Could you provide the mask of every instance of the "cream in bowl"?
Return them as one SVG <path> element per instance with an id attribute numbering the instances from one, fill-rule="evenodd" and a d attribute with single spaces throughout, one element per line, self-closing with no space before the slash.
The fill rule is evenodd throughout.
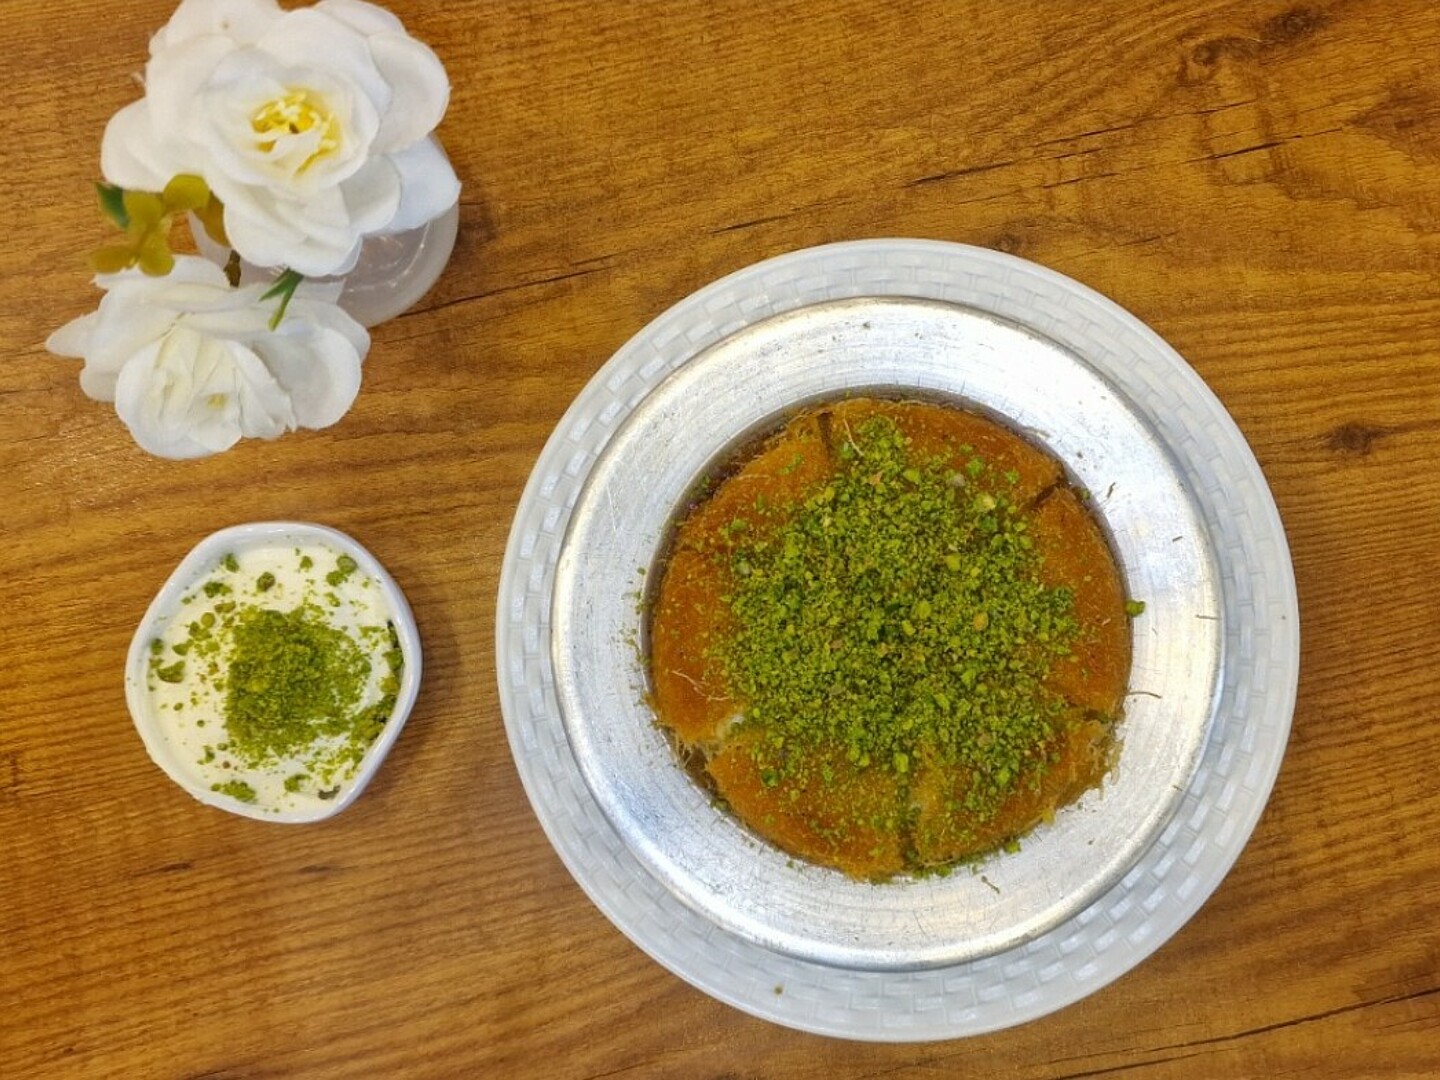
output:
<path id="1" fill-rule="evenodd" d="M 185 558 L 153 601 L 131 644 L 126 673 L 127 702 L 150 757 L 179 785 L 200 801 L 245 816 L 289 824 L 328 818 L 352 802 L 372 778 L 402 728 L 417 694 L 421 663 L 418 633 L 403 594 L 373 556 L 345 534 L 313 524 L 277 522 L 236 526 L 210 535 Z"/>

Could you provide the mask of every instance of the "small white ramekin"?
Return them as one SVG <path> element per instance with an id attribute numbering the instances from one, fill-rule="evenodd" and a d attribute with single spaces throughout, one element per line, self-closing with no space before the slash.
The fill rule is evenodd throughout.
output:
<path id="1" fill-rule="evenodd" d="M 348 535 L 326 526 L 300 522 L 258 522 L 224 528 L 206 537 L 190 551 L 163 585 L 145 613 L 132 640 L 127 659 L 125 677 L 126 699 L 133 721 L 150 757 L 173 781 L 200 802 L 236 814 L 264 821 L 292 824 L 310 823 L 331 817 L 351 804 L 368 785 L 401 732 L 417 697 L 422 669 L 421 643 L 413 614 L 398 585 L 374 556 Z M 376 581 L 388 602 L 404 660 L 394 711 L 356 770 L 334 798 L 313 807 L 277 811 L 249 805 L 210 790 L 179 761 L 162 732 L 149 700 L 146 682 L 151 642 L 179 614 L 182 598 L 204 579 L 227 552 L 239 555 L 252 548 L 280 544 L 303 546 L 321 543 L 353 558 L 361 571 Z"/>

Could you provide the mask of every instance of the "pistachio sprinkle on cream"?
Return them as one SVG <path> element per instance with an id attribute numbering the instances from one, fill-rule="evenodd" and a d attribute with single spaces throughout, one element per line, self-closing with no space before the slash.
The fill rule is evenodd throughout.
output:
<path id="1" fill-rule="evenodd" d="M 384 590 L 350 556 L 325 546 L 275 544 L 225 554 L 180 600 L 178 612 L 151 641 L 145 681 L 148 704 L 175 759 L 184 764 L 198 787 L 268 812 L 294 811 L 334 799 L 355 774 L 394 711 L 404 660 Z"/>

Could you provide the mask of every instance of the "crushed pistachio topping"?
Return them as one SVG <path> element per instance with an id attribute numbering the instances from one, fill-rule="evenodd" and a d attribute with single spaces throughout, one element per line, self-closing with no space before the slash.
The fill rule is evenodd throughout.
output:
<path id="1" fill-rule="evenodd" d="M 372 667 L 367 656 L 348 634 L 328 624 L 319 610 L 308 605 L 286 612 L 250 605 L 241 610 L 231 626 L 225 701 L 226 727 L 236 756 L 247 765 L 260 765 L 301 751 L 319 734 L 344 734 L 348 729 Z"/>
<path id="2" fill-rule="evenodd" d="M 264 550 L 225 555 L 182 600 L 182 614 L 150 646 L 148 687 L 159 715 L 195 711 L 193 719 L 174 719 L 171 736 L 201 771 L 209 790 L 274 810 L 290 800 L 334 798 L 356 770 L 394 712 L 405 662 L 398 635 L 380 595 L 352 557 L 321 548 L 311 553 Z"/>
<path id="3" fill-rule="evenodd" d="M 975 455 L 958 472 L 941 460 L 917 456 L 892 419 L 877 415 L 855 428 L 836 447 L 838 470 L 795 504 L 762 509 L 778 523 L 775 529 L 754 530 L 737 518 L 714 554 L 728 561 L 734 585 L 726 600 L 734 616 L 735 632 L 717 645 L 714 657 L 744 712 L 742 725 L 762 729 L 767 737 L 755 741 L 756 762 L 767 787 L 807 786 L 825 748 L 839 747 L 851 765 L 890 771 L 903 781 L 922 763 L 956 768 L 973 777 L 964 809 L 981 822 L 995 815 L 1006 798 L 1022 785 L 1036 786 L 1048 765 L 1044 749 L 1060 726 L 1066 703 L 1043 685 L 1051 665 L 1067 655 L 1078 632 L 1070 589 L 1043 585 L 1025 517 L 1012 500 L 1016 477 L 998 473 Z"/>
<path id="4" fill-rule="evenodd" d="M 211 784 L 211 790 L 228 796 L 242 802 L 252 803 L 256 801 L 257 795 L 253 787 L 244 781 L 236 780 L 232 780 L 221 783 Z"/>

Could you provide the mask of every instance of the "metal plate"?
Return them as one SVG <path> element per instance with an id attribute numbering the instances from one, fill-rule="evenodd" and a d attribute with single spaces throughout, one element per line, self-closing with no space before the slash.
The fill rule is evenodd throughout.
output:
<path id="1" fill-rule="evenodd" d="M 1034 262 L 971 245 L 917 239 L 876 239 L 821 245 L 751 264 L 684 297 L 644 326 L 595 372 L 548 438 L 517 505 L 500 575 L 495 628 L 498 693 L 514 763 L 537 820 L 576 884 L 615 927 L 656 962 L 711 997 L 776 1024 L 823 1035 L 870 1041 L 909 1042 L 967 1037 L 1025 1023 L 1081 1000 L 1138 966 L 1184 927 L 1222 883 L 1259 822 L 1285 756 L 1299 677 L 1300 625 L 1294 575 L 1282 521 L 1256 458 L 1227 410 L 1184 358 L 1134 315 L 1085 285 Z M 580 771 L 561 719 L 551 655 L 551 615 L 558 553 L 582 487 L 604 447 L 660 382 L 712 345 L 772 316 L 835 300 L 875 296 L 931 299 L 986 312 L 1031 330 L 1085 358 L 1149 424 L 1172 456 L 1200 514 L 1215 560 L 1224 617 L 1219 701 L 1198 770 L 1170 821 L 1129 872 L 1079 914 L 1020 946 L 974 961 L 910 971 L 867 971 L 804 961 L 726 931 L 679 900 L 634 854 L 598 806 Z"/>
<path id="2" fill-rule="evenodd" d="M 555 568 L 550 645 L 555 687 L 568 740 L 586 785 L 626 846 L 667 889 L 707 921 L 759 946 L 831 968 L 900 971 L 954 965 L 1013 949 L 1076 915 L 1121 880 L 1172 816 L 1194 775 L 1217 702 L 1224 628 L 1217 576 L 1205 529 L 1180 471 L 1161 438 L 1111 381 L 1057 342 L 990 314 L 949 303 L 890 297 L 862 297 L 807 306 L 757 322 L 707 348 L 662 381 L 640 401 L 600 454 L 579 493 Z M 980 407 L 1046 447 L 1089 492 L 1112 537 L 1129 595 L 1147 603 L 1135 627 L 1130 695 L 1119 728 L 1119 765 L 1105 783 L 1026 838 L 1019 853 L 998 855 L 952 875 L 869 884 L 788 857 L 712 806 L 710 798 L 680 766 L 646 703 L 639 593 L 662 550 L 673 515 L 695 483 L 738 443 L 778 424 L 800 404 L 861 392 L 915 394 Z"/>

